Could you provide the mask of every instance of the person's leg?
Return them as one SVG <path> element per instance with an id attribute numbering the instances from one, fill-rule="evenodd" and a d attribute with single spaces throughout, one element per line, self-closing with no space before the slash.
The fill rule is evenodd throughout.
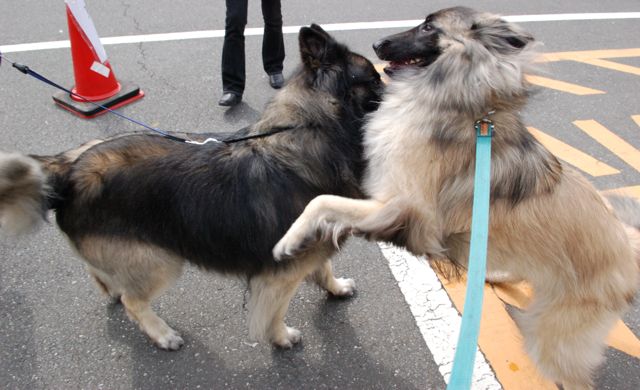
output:
<path id="1" fill-rule="evenodd" d="M 225 35 L 222 54 L 222 73 L 223 93 L 229 93 L 230 92 L 241 96 L 244 90 L 245 84 L 245 62 L 244 31 L 247 22 L 248 0 L 226 0 Z"/>
<path id="2" fill-rule="evenodd" d="M 281 74 L 283 69 L 283 62 L 285 57 L 285 53 L 282 30 L 283 22 L 281 11 L 281 5 L 280 0 L 262 0 L 262 10 L 264 22 L 264 33 L 262 49 L 263 66 L 265 71 L 268 75 Z"/>

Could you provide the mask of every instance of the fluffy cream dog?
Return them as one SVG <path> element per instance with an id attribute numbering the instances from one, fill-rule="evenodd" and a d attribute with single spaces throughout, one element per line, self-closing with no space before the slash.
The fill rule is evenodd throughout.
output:
<path id="1" fill-rule="evenodd" d="M 496 126 L 493 138 L 488 272 L 506 273 L 513 280 L 526 280 L 534 287 L 535 297 L 527 311 L 518 319 L 528 352 L 542 372 L 568 389 L 583 389 L 592 387 L 592 372 L 602 360 L 605 336 L 613 324 L 628 307 L 638 288 L 638 245 L 637 230 L 622 222 L 594 187 L 570 167 L 562 163 L 531 136 L 519 117 L 530 91 L 524 74 L 531 71 L 535 42 L 531 36 L 497 16 L 459 7 L 439 11 L 428 16 L 423 23 L 411 30 L 382 39 L 374 45 L 377 55 L 391 63 L 387 70 L 393 77 L 379 110 L 370 115 L 365 134 L 366 156 L 369 164 L 364 186 L 369 199 L 360 200 L 324 195 L 314 199 L 273 250 L 277 260 L 303 252 L 319 241 L 338 240 L 349 232 L 361 233 L 372 239 L 390 241 L 437 261 L 463 269 L 467 266 L 469 246 L 475 158 L 475 122 L 493 112 L 489 117 Z M 638 210 L 637 203 L 626 200 L 613 203 Z M 640 226 L 639 219 L 630 222 Z"/>

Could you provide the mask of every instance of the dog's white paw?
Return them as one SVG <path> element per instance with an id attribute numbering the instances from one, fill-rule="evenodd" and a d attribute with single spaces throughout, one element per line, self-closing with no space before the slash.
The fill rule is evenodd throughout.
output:
<path id="1" fill-rule="evenodd" d="M 161 336 L 157 338 L 154 342 L 159 348 L 172 351 L 177 350 L 184 344 L 184 341 L 177 332 L 172 329 L 165 335 Z"/>
<path id="2" fill-rule="evenodd" d="M 300 342 L 302 337 L 300 331 L 294 328 L 286 326 L 286 333 L 274 340 L 273 339 L 273 344 L 277 347 L 284 349 L 290 349 L 296 344 Z"/>
<path id="3" fill-rule="evenodd" d="M 289 230 L 281 240 L 277 243 L 272 252 L 275 260 L 278 261 L 293 257 L 300 251 L 305 240 L 306 236 L 304 229 L 300 228 L 300 224 L 296 222 Z"/>
<path id="4" fill-rule="evenodd" d="M 336 278 L 334 287 L 330 293 L 335 296 L 340 297 L 349 297 L 354 295 L 356 287 L 355 280 L 348 278 Z"/>

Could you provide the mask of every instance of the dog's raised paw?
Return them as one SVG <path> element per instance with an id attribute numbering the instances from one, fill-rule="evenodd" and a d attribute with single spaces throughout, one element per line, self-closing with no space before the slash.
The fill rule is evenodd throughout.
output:
<path id="1" fill-rule="evenodd" d="M 278 261 L 282 261 L 287 259 L 292 258 L 299 252 L 301 248 L 301 244 L 302 240 L 292 239 L 290 234 L 287 234 L 277 243 L 272 252 L 275 260 Z"/>
<path id="2" fill-rule="evenodd" d="M 273 248 L 272 252 L 275 260 L 278 261 L 294 257 L 297 255 L 310 245 L 312 244 L 313 231 L 312 224 L 305 218 L 303 213 L 292 225 L 286 233 Z"/>
<path id="3" fill-rule="evenodd" d="M 272 252 L 273 256 L 276 261 L 282 261 L 290 257 L 290 254 L 286 253 L 284 239 L 281 239 L 276 245 L 273 249 Z"/>

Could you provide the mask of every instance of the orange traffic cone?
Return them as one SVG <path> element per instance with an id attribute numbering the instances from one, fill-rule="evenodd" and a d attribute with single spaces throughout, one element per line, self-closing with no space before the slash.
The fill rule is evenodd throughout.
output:
<path id="1" fill-rule="evenodd" d="M 133 83 L 118 83 L 92 21 L 86 10 L 84 0 L 65 0 L 75 81 L 72 92 L 102 106 L 112 109 L 120 107 L 143 97 L 144 93 Z M 79 116 L 86 118 L 92 118 L 107 111 L 76 96 L 64 92 L 60 92 L 53 95 L 54 102 L 61 107 Z"/>

